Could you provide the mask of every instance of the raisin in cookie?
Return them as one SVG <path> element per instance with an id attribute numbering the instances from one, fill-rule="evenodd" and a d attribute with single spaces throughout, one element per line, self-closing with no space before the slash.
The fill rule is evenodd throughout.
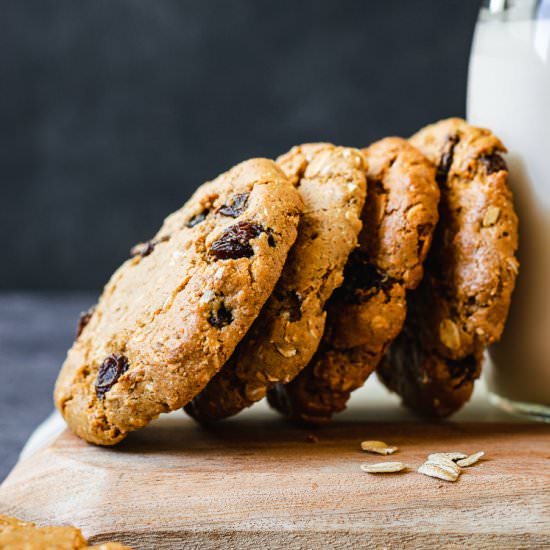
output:
<path id="1" fill-rule="evenodd" d="M 379 375 L 388 387 L 399 394 L 406 405 L 417 411 L 435 416 L 446 416 L 456 411 L 470 398 L 475 380 L 479 376 L 485 347 L 499 339 L 504 327 L 518 268 L 515 254 L 517 247 L 517 220 L 507 179 L 508 172 L 501 154 L 505 152 L 504 145 L 488 130 L 474 127 L 460 119 L 447 119 L 422 129 L 410 139 L 437 167 L 437 180 L 441 190 L 440 220 L 426 267 L 426 275 L 418 289 L 410 297 L 410 306 L 403 333 L 397 338 L 379 369 Z"/>
<path id="2" fill-rule="evenodd" d="M 120 441 L 128 432 L 144 426 L 161 413 L 180 408 L 200 392 L 223 365 L 256 317 L 275 286 L 290 248 L 296 238 L 299 219 L 303 204 L 298 192 L 275 162 L 265 159 L 254 159 L 242 163 L 198 189 L 185 206 L 168 217 L 155 237 L 147 243 L 134 247 L 133 256 L 115 272 L 69 353 L 58 378 L 55 390 L 55 402 L 71 429 L 82 438 L 97 444 L 109 445 Z"/>
<path id="3" fill-rule="evenodd" d="M 186 411 L 199 421 L 210 421 L 233 415 L 264 397 L 277 381 L 290 382 L 311 359 L 318 346 L 323 333 L 326 315 L 325 304 L 335 288 L 342 284 L 344 267 L 350 253 L 356 246 L 361 224 L 360 217 L 366 194 L 364 159 L 358 150 L 325 144 L 307 144 L 295 147 L 288 153 L 278 159 L 278 163 L 299 191 L 304 202 L 304 212 L 301 219 L 298 237 L 290 252 L 281 277 L 271 297 L 232 357 L 201 393 L 187 405 Z"/>
<path id="4" fill-rule="evenodd" d="M 12 517 L 0 515 L 0 547 L 4 550 L 45 550 L 49 549 L 66 550 L 132 550 L 128 547 L 118 543 L 103 543 L 96 546 L 88 546 L 87 542 L 79 529 L 69 526 L 47 527 L 37 527 L 33 522 L 24 522 Z"/>
<path id="5" fill-rule="evenodd" d="M 423 263 L 431 243 L 432 234 L 438 218 L 439 191 L 435 179 L 435 170 L 429 161 L 405 140 L 398 138 L 386 138 L 363 150 L 368 166 L 367 198 L 363 214 L 363 229 L 359 238 L 360 246 L 352 254 L 345 269 L 343 286 L 335 292 L 329 303 L 327 327 L 320 348 L 309 365 L 288 385 L 279 384 L 269 395 L 270 403 L 281 412 L 297 420 L 320 423 L 330 420 L 332 414 L 344 409 L 352 391 L 361 386 L 376 367 L 388 345 L 401 330 L 406 315 L 406 290 L 417 286 L 423 274 Z"/>

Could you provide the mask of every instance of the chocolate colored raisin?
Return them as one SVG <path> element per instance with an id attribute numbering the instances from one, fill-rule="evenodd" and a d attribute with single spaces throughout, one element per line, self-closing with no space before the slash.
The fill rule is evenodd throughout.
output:
<path id="1" fill-rule="evenodd" d="M 272 248 L 276 247 L 276 242 L 271 229 L 269 229 L 267 230 L 268 240 L 268 245 Z"/>
<path id="2" fill-rule="evenodd" d="M 122 354 L 115 353 L 108 356 L 99 367 L 97 378 L 95 385 L 95 391 L 98 398 L 103 399 L 106 393 L 111 389 L 121 376 L 123 374 L 127 371 L 129 366 L 128 359 Z"/>
<path id="3" fill-rule="evenodd" d="M 143 258 L 151 254 L 156 246 L 158 244 L 162 242 L 169 240 L 169 236 L 165 236 L 158 239 L 153 239 L 148 241 L 144 243 L 140 243 L 136 245 L 131 249 L 130 253 L 132 257 L 139 255 Z"/>
<path id="4" fill-rule="evenodd" d="M 186 227 L 191 228 L 195 226 L 204 221 L 209 213 L 209 209 L 204 209 L 203 211 L 193 217 L 187 222 Z"/>
<path id="5" fill-rule="evenodd" d="M 261 233 L 265 231 L 263 227 L 256 223 L 248 221 L 241 221 L 234 225 L 227 228 L 219 239 L 213 242 L 210 249 L 210 254 L 219 260 L 236 259 L 245 257 L 249 258 L 254 255 L 254 251 L 250 243 L 251 240 L 258 237 Z"/>
<path id="6" fill-rule="evenodd" d="M 226 308 L 225 304 L 222 301 L 216 311 L 211 312 L 208 318 L 208 322 L 215 328 L 221 328 L 230 324 L 233 320 L 233 316 L 230 310 Z"/>
<path id="7" fill-rule="evenodd" d="M 446 361 L 450 375 L 453 380 L 453 388 L 457 389 L 473 380 L 477 377 L 479 369 L 479 364 L 474 354 L 471 354 L 461 359 L 455 360 L 446 359 Z"/>
<path id="8" fill-rule="evenodd" d="M 454 149 L 459 140 L 457 134 L 449 136 L 449 137 L 443 153 L 438 164 L 436 172 L 436 180 L 439 185 L 443 185 L 447 181 L 448 174 L 452 165 L 454 153 Z"/>
<path id="9" fill-rule="evenodd" d="M 368 255 L 359 250 L 355 250 L 350 257 L 346 266 L 344 273 L 344 283 L 337 291 L 337 295 L 342 296 L 345 302 L 358 304 L 364 302 L 375 292 L 380 290 L 389 291 L 395 282 L 388 276 L 380 272 L 369 260 Z"/>
<path id="10" fill-rule="evenodd" d="M 505 171 L 507 170 L 507 166 L 506 162 L 502 156 L 496 152 L 492 154 L 480 157 L 479 160 L 484 167 L 488 174 L 504 170 Z"/>
<path id="11" fill-rule="evenodd" d="M 155 244 L 154 241 L 148 241 L 145 243 L 140 243 L 131 248 L 131 253 L 130 251 L 132 257 L 139 255 L 142 257 L 148 256 L 154 249 Z"/>
<path id="12" fill-rule="evenodd" d="M 286 302 L 287 300 L 287 307 L 285 308 L 288 313 L 288 318 L 290 322 L 296 322 L 302 319 L 301 305 L 302 303 L 302 298 L 300 294 L 292 289 L 287 295 Z"/>
<path id="13" fill-rule="evenodd" d="M 90 307 L 86 312 L 81 312 L 77 326 L 77 337 L 79 337 L 82 332 L 89 322 L 95 310 L 95 306 Z"/>
<path id="14" fill-rule="evenodd" d="M 218 208 L 217 212 L 223 215 L 235 218 L 242 214 L 246 208 L 247 203 L 249 194 L 248 193 L 244 193 L 235 195 L 229 204 L 224 204 Z"/>

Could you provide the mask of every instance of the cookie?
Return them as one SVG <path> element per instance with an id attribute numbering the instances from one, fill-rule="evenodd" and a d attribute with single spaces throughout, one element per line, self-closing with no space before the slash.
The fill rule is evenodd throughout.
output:
<path id="1" fill-rule="evenodd" d="M 351 251 L 356 247 L 358 234 L 361 228 L 360 215 L 364 204 L 366 189 L 364 159 L 358 150 L 325 144 L 308 144 L 296 147 L 278 159 L 278 163 L 301 194 L 304 206 L 297 239 L 290 252 L 281 277 L 271 297 L 232 357 L 201 393 L 186 406 L 186 411 L 197 420 L 204 422 L 220 419 L 237 413 L 265 396 L 268 390 L 280 381 L 286 383 L 293 379 L 311 359 L 318 346 L 323 333 L 326 318 L 325 305 L 335 288 L 342 284 L 344 266 Z"/>
<path id="2" fill-rule="evenodd" d="M 309 365 L 288 385 L 279 384 L 269 395 L 270 404 L 289 417 L 310 423 L 326 423 L 333 414 L 344 409 L 352 391 L 360 387 L 375 368 L 389 344 L 401 330 L 406 315 L 406 291 L 417 286 L 423 276 L 423 262 L 430 247 L 433 231 L 438 219 L 439 190 L 435 181 L 435 170 L 429 161 L 405 140 L 398 138 L 386 138 L 370 146 L 364 153 L 368 165 L 367 198 L 363 214 L 363 229 L 359 238 L 360 246 L 351 256 L 346 267 L 344 285 L 335 292 L 329 303 L 327 327 L 320 348 Z"/>
<path id="3" fill-rule="evenodd" d="M 70 526 L 48 527 L 37 527 L 34 523 L 21 521 L 15 518 L 0 515 L 0 548 L 7 550 L 43 550 L 47 549 L 74 550 L 86 549 L 91 550 L 131 550 L 130 548 L 118 543 L 105 543 L 95 546 L 88 546 L 86 540 L 79 529 Z"/>
<path id="4" fill-rule="evenodd" d="M 117 270 L 105 288 L 96 308 L 80 326 L 81 332 L 69 353 L 56 383 L 55 402 L 71 429 L 79 436 L 90 442 L 105 445 L 117 444 L 128 432 L 142 427 L 161 413 L 181 408 L 203 389 L 225 362 L 257 316 L 278 280 L 289 250 L 297 235 L 297 226 L 303 205 L 299 193 L 274 162 L 266 159 L 253 159 L 240 164 L 211 182 L 201 186 L 184 206 L 166 219 L 161 229 L 152 240 L 133 248 L 133 256 Z"/>
<path id="5" fill-rule="evenodd" d="M 508 173 L 502 154 L 506 152 L 505 147 L 489 130 L 474 127 L 460 119 L 448 119 L 426 127 L 410 139 L 437 167 L 437 180 L 441 190 L 440 218 L 431 252 L 427 261 L 426 275 L 417 291 L 411 293 L 409 311 L 403 333 L 397 338 L 379 369 L 379 375 L 386 385 L 401 396 L 405 404 L 416 411 L 438 417 L 446 416 L 458 410 L 471 396 L 475 380 L 480 376 L 484 348 L 499 339 L 503 330 L 518 269 L 515 253 L 517 249 L 517 219 L 507 181 Z"/>

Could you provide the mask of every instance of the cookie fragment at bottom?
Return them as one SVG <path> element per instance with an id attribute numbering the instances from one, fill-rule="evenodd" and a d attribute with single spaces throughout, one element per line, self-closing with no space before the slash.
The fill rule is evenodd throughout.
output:
<path id="1" fill-rule="evenodd" d="M 99 546 L 89 546 L 81 531 L 75 527 L 67 526 L 52 526 L 38 527 L 35 523 L 22 521 L 8 516 L 0 515 L 0 548 L 10 550 L 20 549 L 31 550 L 63 549 L 78 550 L 132 550 L 128 547 L 118 543 L 103 543 Z"/>

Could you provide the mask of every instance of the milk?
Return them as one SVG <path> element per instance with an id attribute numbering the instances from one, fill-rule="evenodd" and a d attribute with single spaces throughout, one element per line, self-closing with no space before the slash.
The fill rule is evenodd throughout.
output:
<path id="1" fill-rule="evenodd" d="M 492 362 L 488 372 L 488 384 L 493 393 L 506 400 L 550 407 L 550 19 L 507 21 L 503 17 L 499 20 L 482 21 L 477 24 L 471 55 L 468 89 L 468 119 L 473 124 L 489 128 L 500 137 L 509 150 L 507 160 L 510 170 L 510 181 L 519 218 L 520 243 L 519 248 L 520 270 L 508 320 L 502 340 L 490 350 Z M 540 415 L 550 417 L 550 409 L 532 407 Z"/>

